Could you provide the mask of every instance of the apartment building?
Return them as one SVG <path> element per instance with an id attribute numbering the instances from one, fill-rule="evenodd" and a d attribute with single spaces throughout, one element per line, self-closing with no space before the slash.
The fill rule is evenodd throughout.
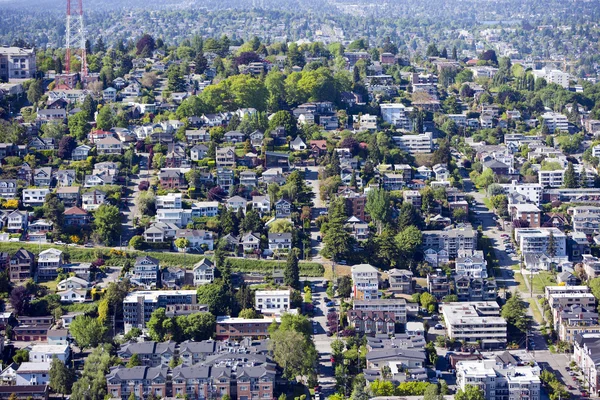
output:
<path id="1" fill-rule="evenodd" d="M 586 276 L 590 279 L 600 276 L 600 258 L 594 256 L 590 254 L 583 254 L 582 257 L 582 263 Z"/>
<path id="2" fill-rule="evenodd" d="M 270 317 L 255 319 L 233 318 L 229 316 L 217 316 L 216 329 L 215 337 L 219 340 L 234 339 L 240 339 L 246 337 L 254 337 L 261 338 L 268 337 L 268 327 L 274 322 L 280 323 L 280 318 L 268 318 Z"/>
<path id="3" fill-rule="evenodd" d="M 548 228 L 515 228 L 514 233 L 516 242 L 522 254 L 547 253 L 549 243 L 552 239 L 554 243 L 555 253 L 554 257 L 560 258 L 567 256 L 566 241 L 566 236 L 560 229 L 553 227 Z"/>
<path id="4" fill-rule="evenodd" d="M 193 203 L 191 211 L 191 217 L 213 217 L 218 215 L 219 211 L 219 202 L 213 201 L 203 201 L 199 202 Z"/>
<path id="5" fill-rule="evenodd" d="M 554 328 L 558 334 L 558 339 L 572 344 L 577 335 L 589 333 L 600 333 L 599 317 L 597 312 L 593 309 L 589 309 L 579 306 L 573 306 L 569 307 L 565 307 L 556 314 L 555 326 Z"/>
<path id="6" fill-rule="evenodd" d="M 290 309 L 290 298 L 291 292 L 289 288 L 285 290 L 259 290 L 255 291 L 255 309 L 260 312 L 266 315 L 279 316 Z"/>
<path id="7" fill-rule="evenodd" d="M 504 365 L 498 362 L 494 359 L 486 360 L 471 360 L 459 361 L 456 365 L 457 387 L 464 390 L 467 385 L 471 385 L 476 386 L 482 390 L 486 400 L 513 400 L 517 399 L 540 400 L 541 392 L 541 382 L 539 376 L 541 371 L 538 366 L 522 366 Z"/>
<path id="8" fill-rule="evenodd" d="M 564 115 L 559 113 L 553 112 L 546 112 L 540 116 L 543 121 L 542 123 L 546 125 L 551 133 L 554 133 L 556 130 L 565 132 L 568 131 L 568 118 Z"/>
<path id="9" fill-rule="evenodd" d="M 15 282 L 24 281 L 32 278 L 35 262 L 35 255 L 29 251 L 21 248 L 10 258 L 9 264 L 10 272 L 10 278 L 11 282 Z"/>
<path id="10" fill-rule="evenodd" d="M 510 204 L 508 207 L 512 220 L 519 220 L 527 223 L 527 226 L 531 228 L 539 228 L 541 225 L 541 210 L 534 204 Z"/>
<path id="11" fill-rule="evenodd" d="M 197 286 L 205 284 L 210 283 L 214 280 L 215 274 L 215 268 L 213 262 L 207 258 L 203 258 L 201 261 L 194 265 L 193 270 L 193 278 L 194 286 Z"/>
<path id="12" fill-rule="evenodd" d="M 400 136 L 394 136 L 393 139 L 397 146 L 402 150 L 408 152 L 412 154 L 423 153 L 430 153 L 432 150 L 432 136 L 430 132 L 426 132 L 421 134 L 408 134 Z"/>
<path id="13" fill-rule="evenodd" d="M 460 341 L 464 341 L 468 343 L 474 343 L 479 342 L 482 348 L 496 348 L 504 346 L 507 340 L 507 324 L 505 319 L 500 316 L 500 308 L 496 302 L 474 302 L 444 303 L 440 305 L 441 310 L 446 324 L 448 337 Z"/>
<path id="14" fill-rule="evenodd" d="M 518 194 L 523 196 L 530 202 L 538 206 L 541 204 L 543 196 L 544 188 L 543 184 L 535 183 L 519 183 L 515 179 L 509 184 L 501 184 L 506 194 Z"/>
<path id="15" fill-rule="evenodd" d="M 477 242 L 477 232 L 470 227 L 445 230 L 422 231 L 423 241 L 422 247 L 425 251 L 428 249 L 433 249 L 434 251 L 445 250 L 450 258 L 456 258 L 459 251 L 476 250 Z"/>
<path id="16" fill-rule="evenodd" d="M 395 103 L 393 104 L 380 104 L 382 119 L 384 122 L 388 123 L 394 127 L 402 129 L 409 131 L 413 131 L 413 125 L 411 117 L 410 119 L 410 114 L 414 109 L 411 107 L 407 107 L 400 103 Z"/>
<path id="17" fill-rule="evenodd" d="M 370 311 L 353 309 L 347 312 L 347 318 L 349 326 L 358 332 L 369 336 L 376 335 L 391 335 L 395 334 L 395 330 L 396 318 L 394 312 L 382 311 Z"/>
<path id="18" fill-rule="evenodd" d="M 571 78 L 570 74 L 557 69 L 551 69 L 545 67 L 539 70 L 533 70 L 532 73 L 535 79 L 543 78 L 549 83 L 554 83 L 563 87 L 564 88 L 569 88 L 569 82 Z"/>
<path id="19" fill-rule="evenodd" d="M 384 299 L 354 300 L 353 305 L 354 310 L 367 312 L 372 311 L 379 311 L 391 313 L 394 315 L 394 321 L 397 323 L 406 323 L 407 319 L 407 303 L 405 299 L 398 298 L 400 299 Z"/>
<path id="20" fill-rule="evenodd" d="M 145 323 L 150 319 L 152 312 L 159 308 L 163 308 L 168 305 L 181 304 L 196 304 L 197 295 L 196 290 L 164 290 L 160 291 L 136 291 L 129 293 L 123 302 L 123 306 L 125 333 L 129 332 L 134 326 L 141 329 L 145 327 Z"/>
<path id="21" fill-rule="evenodd" d="M 379 296 L 378 289 L 379 291 L 379 273 L 376 268 L 369 264 L 360 264 L 358 265 L 354 265 L 351 270 L 353 286 L 352 297 L 358 299 L 377 299 Z"/>
<path id="22" fill-rule="evenodd" d="M 176 353 L 176 342 L 172 341 L 160 342 L 151 341 L 143 342 L 137 342 L 133 341 L 122 344 L 116 355 L 126 364 L 127 364 L 133 355 L 136 354 L 141 366 L 151 367 L 168 366 Z"/>
<path id="23" fill-rule="evenodd" d="M 455 273 L 460 276 L 465 276 L 475 278 L 488 278 L 487 267 L 487 263 L 483 254 L 483 251 L 473 251 L 471 252 L 461 252 L 455 261 Z"/>
<path id="24" fill-rule="evenodd" d="M 493 301 L 497 298 L 498 288 L 495 279 L 472 278 L 474 277 L 456 275 L 454 278 L 454 291 L 458 298 L 458 301 Z"/>
<path id="25" fill-rule="evenodd" d="M 166 397 L 168 395 L 167 391 L 168 367 L 156 367 L 138 366 L 129 368 L 121 366 L 112 367 L 106 377 L 107 383 L 107 392 L 111 398 L 126 400 L 133 394 L 137 398 L 146 398 L 151 395 L 160 398 Z"/>
<path id="26" fill-rule="evenodd" d="M 235 147 L 224 147 L 216 149 L 216 163 L 217 167 L 222 168 L 222 167 L 235 168 L 236 164 Z"/>
<path id="27" fill-rule="evenodd" d="M 446 273 L 441 271 L 442 270 L 438 270 L 433 273 L 429 273 L 427 276 L 427 289 L 429 293 L 439 300 L 443 299 L 443 298 L 451 293 L 450 280 Z"/>
<path id="28" fill-rule="evenodd" d="M 588 212 L 589 213 L 575 213 L 571 219 L 574 232 L 579 232 L 583 233 L 587 235 L 595 235 L 600 233 L 600 214 Z"/>
<path id="29" fill-rule="evenodd" d="M 34 49 L 28 49 L 17 47 L 2 46 L 0 49 L 0 81 L 7 82 L 14 79 L 34 79 L 37 71 L 36 66 L 36 57 Z"/>

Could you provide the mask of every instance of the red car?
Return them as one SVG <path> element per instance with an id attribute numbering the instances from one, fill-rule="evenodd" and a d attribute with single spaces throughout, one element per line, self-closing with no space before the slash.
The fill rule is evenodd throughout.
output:
<path id="1" fill-rule="evenodd" d="M 587 398 L 588 396 L 589 398 L 589 393 L 584 391 L 581 392 L 581 397 Z"/>

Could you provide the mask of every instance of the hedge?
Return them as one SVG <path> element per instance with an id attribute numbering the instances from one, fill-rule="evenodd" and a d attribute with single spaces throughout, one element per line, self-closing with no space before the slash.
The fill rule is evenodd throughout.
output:
<path id="1" fill-rule="evenodd" d="M 145 255 L 153 257 L 160 261 L 161 266 L 168 266 L 190 268 L 206 256 L 202 255 L 167 252 L 152 252 L 136 251 L 101 248 L 92 248 L 70 247 L 63 245 L 41 244 L 18 242 L 2 242 L 0 246 L 0 250 L 13 254 L 22 247 L 36 254 L 49 248 L 57 248 L 69 254 L 71 262 L 92 262 L 100 258 L 104 259 L 106 265 L 117 266 L 123 266 L 126 260 Z M 286 261 L 277 261 L 234 258 L 227 258 L 234 272 L 271 272 L 275 269 L 283 269 Z M 323 276 L 324 268 L 321 264 L 313 262 L 305 262 L 299 261 L 300 276 L 317 277 Z"/>

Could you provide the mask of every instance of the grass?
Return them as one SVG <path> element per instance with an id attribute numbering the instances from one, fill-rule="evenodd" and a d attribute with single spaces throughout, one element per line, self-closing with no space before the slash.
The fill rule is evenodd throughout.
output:
<path id="1" fill-rule="evenodd" d="M 351 267 L 349 266 L 342 265 L 336 264 L 335 270 L 335 274 L 336 278 L 342 276 L 350 276 L 351 274 Z M 332 265 L 328 263 L 323 265 L 324 269 L 324 277 L 328 280 L 333 280 L 333 276 Z"/>
<path id="2" fill-rule="evenodd" d="M 557 284 L 554 274 L 549 272 L 543 271 L 535 275 L 532 280 L 533 284 L 533 291 L 536 293 L 544 293 L 546 286 L 552 286 Z"/>
<path id="3" fill-rule="evenodd" d="M 534 298 L 528 298 L 524 300 L 529 303 L 529 307 L 531 310 L 534 318 L 537 322 L 541 324 L 543 321 L 543 317 L 540 311 L 537 306 L 536 302 Z"/>
<path id="4" fill-rule="evenodd" d="M 40 283 L 40 285 L 45 287 L 47 288 L 49 292 L 55 292 L 57 289 L 58 282 L 55 280 L 51 281 L 49 281 Z"/>
<path id="5" fill-rule="evenodd" d="M 518 286 L 521 291 L 526 290 L 527 286 L 526 287 L 525 279 L 521 273 L 515 273 L 514 276 L 515 281 L 518 283 Z"/>

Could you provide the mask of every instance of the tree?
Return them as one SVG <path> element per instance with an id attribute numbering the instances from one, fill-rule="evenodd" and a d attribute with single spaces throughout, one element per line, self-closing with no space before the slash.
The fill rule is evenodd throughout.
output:
<path id="1" fill-rule="evenodd" d="M 443 395 L 440 394 L 440 391 L 437 384 L 430 384 L 425 390 L 423 400 L 443 400 Z"/>
<path id="2" fill-rule="evenodd" d="M 345 200 L 343 197 L 336 197 L 331 203 L 329 213 L 329 220 L 323 241 L 324 245 L 322 252 L 325 256 L 330 257 L 337 261 L 341 260 L 351 249 L 351 238 L 348 232 L 344 229 L 344 225 L 347 219 L 346 213 Z"/>
<path id="3" fill-rule="evenodd" d="M 131 368 L 136 366 L 140 366 L 142 365 L 138 354 L 136 353 L 134 353 L 131 357 L 126 366 L 127 368 Z"/>
<path id="4" fill-rule="evenodd" d="M 71 398 L 74 400 L 103 400 L 107 394 L 107 388 L 105 375 L 108 373 L 109 369 L 115 362 L 115 358 L 111 356 L 112 346 L 105 344 L 94 349 L 91 353 L 85 360 L 85 362 L 81 377 L 73 385 Z"/>
<path id="5" fill-rule="evenodd" d="M 208 61 L 201 50 L 196 55 L 195 60 L 194 58 L 195 66 L 195 73 L 198 74 L 203 74 L 206 70 L 208 67 Z"/>
<path id="6" fill-rule="evenodd" d="M 398 217 L 398 229 L 403 230 L 410 226 L 414 226 L 419 227 L 421 224 L 421 217 L 416 209 L 411 203 L 405 202 L 400 208 L 400 213 Z"/>
<path id="7" fill-rule="evenodd" d="M 284 284 L 296 289 L 300 288 L 299 287 L 299 269 L 297 253 L 297 249 L 294 248 L 289 251 L 286 262 L 286 266 L 284 272 Z"/>
<path id="8" fill-rule="evenodd" d="M 309 376 L 314 374 L 314 369 L 318 356 L 313 342 L 310 337 L 312 329 L 310 321 L 305 316 L 286 314 L 281 319 L 281 325 L 272 324 L 269 328 L 269 332 L 270 336 L 269 347 L 272 352 L 274 359 L 283 371 L 283 376 L 287 379 L 295 379 L 299 376 Z"/>
<path id="9" fill-rule="evenodd" d="M 177 238 L 174 243 L 177 248 L 181 250 L 182 249 L 184 250 L 189 248 L 191 243 L 190 242 L 187 238 L 182 238 Z"/>
<path id="10" fill-rule="evenodd" d="M 175 337 L 176 341 L 180 342 L 184 340 L 190 340 L 198 342 L 210 339 L 215 331 L 216 319 L 214 315 L 210 313 L 202 312 L 204 313 L 197 313 L 185 316 L 179 316 L 176 318 L 175 331 L 179 332 L 179 337 Z"/>
<path id="11" fill-rule="evenodd" d="M 214 315 L 228 315 L 227 312 L 229 311 L 230 305 L 228 301 L 227 289 L 223 280 L 221 279 L 216 279 L 211 283 L 200 286 L 197 290 L 197 302 L 200 304 L 207 304 L 209 307 L 209 311 Z"/>
<path id="12" fill-rule="evenodd" d="M 156 46 L 155 40 L 152 36 L 148 34 L 144 34 L 138 41 L 136 45 L 137 54 L 139 55 L 143 53 L 146 53 L 143 55 L 148 56 L 155 50 Z"/>
<path id="13" fill-rule="evenodd" d="M 260 314 L 258 314 L 256 310 L 252 308 L 247 308 L 241 310 L 238 316 L 240 318 L 249 319 L 253 319 L 260 318 Z"/>
<path id="14" fill-rule="evenodd" d="M 577 180 L 576 178 L 573 163 L 569 162 L 566 169 L 564 174 L 563 187 L 566 188 L 576 188 L 577 186 Z"/>
<path id="15" fill-rule="evenodd" d="M 143 191 L 139 193 L 135 201 L 137 206 L 138 213 L 141 215 L 150 216 L 154 216 L 156 211 L 155 212 L 156 204 L 156 197 L 153 191 L 149 190 L 147 191 Z"/>
<path id="16" fill-rule="evenodd" d="M 63 203 L 56 194 L 52 193 L 46 195 L 45 201 L 42 207 L 43 213 L 45 218 L 53 223 L 55 228 L 59 230 L 62 228 L 62 225 L 65 208 Z"/>
<path id="17" fill-rule="evenodd" d="M 458 209 L 454 209 L 452 214 L 454 221 L 459 222 L 464 222 L 466 221 L 468 216 L 466 210 L 462 208 L 456 208 Z"/>
<path id="18" fill-rule="evenodd" d="M 24 362 L 28 362 L 29 360 L 29 351 L 24 349 L 18 349 L 20 350 L 16 350 L 15 354 L 13 357 L 13 361 L 19 365 Z"/>
<path id="19" fill-rule="evenodd" d="M 485 400 L 485 396 L 483 390 L 476 386 L 472 385 L 465 385 L 464 389 L 460 389 L 456 392 L 455 397 L 456 400 Z"/>
<path id="20" fill-rule="evenodd" d="M 76 147 L 76 141 L 73 137 L 69 135 L 65 135 L 60 139 L 58 149 L 58 154 L 61 159 L 65 159 L 70 158 L 72 150 Z"/>
<path id="21" fill-rule="evenodd" d="M 438 358 L 437 351 L 436 351 L 434 343 L 430 341 L 426 344 L 425 349 L 427 353 L 428 359 L 431 365 L 434 367 L 436 366 Z"/>
<path id="22" fill-rule="evenodd" d="M 25 286 L 18 286 L 13 289 L 9 297 L 9 301 L 14 310 L 17 315 L 21 315 L 25 314 L 29 304 L 30 296 L 29 292 Z"/>
<path id="23" fill-rule="evenodd" d="M 87 316 L 80 316 L 71 323 L 69 330 L 80 348 L 90 348 L 98 346 L 105 338 L 107 331 L 107 327 L 100 321 L 98 319 Z"/>
<path id="24" fill-rule="evenodd" d="M 394 396 L 395 391 L 394 385 L 389 381 L 381 380 L 377 379 L 370 384 L 370 390 L 374 396 Z"/>
<path id="25" fill-rule="evenodd" d="M 376 222 L 378 231 L 378 235 L 382 233 L 383 225 L 389 220 L 390 204 L 389 192 L 380 188 L 378 189 L 370 190 L 367 195 L 367 199 L 365 207 L 365 211 L 370 215 L 372 220 Z"/>
<path id="26" fill-rule="evenodd" d="M 98 113 L 96 121 L 96 127 L 101 130 L 110 130 L 114 125 L 114 117 L 113 112 L 110 106 L 103 106 Z"/>
<path id="27" fill-rule="evenodd" d="M 132 237 L 129 242 L 129 247 L 134 248 L 132 249 L 138 250 L 142 249 L 142 248 L 144 244 L 144 240 L 142 236 L 140 235 L 136 235 Z"/>
<path id="28" fill-rule="evenodd" d="M 42 86 L 42 82 L 43 81 L 35 79 L 37 80 L 33 80 L 29 86 L 27 93 L 27 98 L 30 103 L 34 104 L 38 102 L 44 93 L 44 90 Z"/>
<path id="29" fill-rule="evenodd" d="M 524 333 L 530 329 L 532 322 L 531 317 L 527 315 L 527 309 L 528 307 L 524 301 L 523 301 L 519 292 L 514 292 L 501 309 L 501 316 L 506 319 L 508 325 L 509 333 L 511 330 L 513 334 L 518 333 Z"/>
<path id="30" fill-rule="evenodd" d="M 94 224 L 93 222 L 94 232 L 98 234 L 103 243 L 107 244 L 111 244 L 121 232 L 122 227 L 119 209 L 115 206 L 106 204 L 102 204 L 94 213 Z"/>
<path id="31" fill-rule="evenodd" d="M 434 296 L 427 292 L 425 292 L 421 294 L 420 299 L 421 306 L 425 309 L 429 310 L 432 306 L 434 307 L 437 302 Z"/>
<path id="32" fill-rule="evenodd" d="M 49 383 L 54 392 L 59 393 L 63 396 L 70 393 L 73 382 L 73 375 L 71 371 L 66 367 L 64 363 L 55 356 L 52 359 L 51 366 L 49 372 L 49 376 L 50 380 Z"/>
<path id="33" fill-rule="evenodd" d="M 340 297 L 345 298 L 349 298 L 351 294 L 352 290 L 352 282 L 350 277 L 345 275 L 340 277 L 339 277 L 337 282 L 338 286 L 337 291 Z"/>

